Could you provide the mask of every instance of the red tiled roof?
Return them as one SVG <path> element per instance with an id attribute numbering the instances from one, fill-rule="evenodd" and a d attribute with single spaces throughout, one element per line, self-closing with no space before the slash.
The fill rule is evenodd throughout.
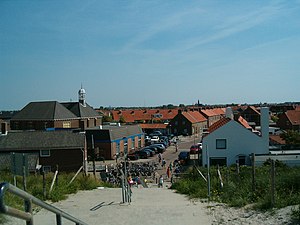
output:
<path id="1" fill-rule="evenodd" d="M 224 108 L 214 108 L 213 110 L 216 114 L 221 115 L 225 115 L 226 109 Z"/>
<path id="2" fill-rule="evenodd" d="M 245 119 L 241 116 L 238 118 L 238 122 L 246 128 L 248 129 L 252 129 L 252 128 Z"/>
<path id="3" fill-rule="evenodd" d="M 113 110 L 112 112 L 113 118 L 115 121 L 119 121 L 122 115 L 126 122 L 144 121 L 155 120 L 170 120 L 174 118 L 178 113 L 178 109 L 140 109 L 136 110 L 129 109 L 127 110 Z"/>
<path id="4" fill-rule="evenodd" d="M 213 124 L 209 127 L 208 132 L 211 133 L 218 129 L 226 124 L 231 121 L 231 119 L 226 117 L 225 117 L 223 118 L 222 118 Z"/>
<path id="5" fill-rule="evenodd" d="M 185 112 L 186 111 L 182 112 L 182 115 L 188 119 L 191 123 L 194 123 L 203 122 L 207 120 L 199 111 L 191 111 Z"/>
<path id="6" fill-rule="evenodd" d="M 209 127 L 208 132 L 211 133 L 218 129 L 226 124 L 231 121 L 231 119 L 226 117 L 225 117 L 223 118 L 222 118 L 213 124 Z M 237 122 L 238 122 L 247 129 L 251 129 L 251 127 L 245 119 L 240 116 L 241 117 L 239 117 Z"/>
<path id="7" fill-rule="evenodd" d="M 278 144 L 285 145 L 286 143 L 284 139 L 283 139 L 278 135 L 269 135 L 269 139 L 274 142 Z"/>
<path id="8" fill-rule="evenodd" d="M 155 123 L 153 124 L 139 124 L 142 129 L 166 129 L 168 125 L 169 124 Z"/>
<path id="9" fill-rule="evenodd" d="M 208 117 L 216 116 L 217 114 L 211 109 L 205 109 L 200 111 L 202 112 L 202 113 Z"/>
<path id="10" fill-rule="evenodd" d="M 215 108 L 211 109 L 205 109 L 201 110 L 201 111 L 205 116 L 210 117 L 221 115 L 224 115 L 226 110 L 225 108 Z"/>
<path id="11" fill-rule="evenodd" d="M 286 115 L 290 122 L 294 125 L 300 125 L 300 111 L 296 110 L 289 110 L 285 112 Z"/>

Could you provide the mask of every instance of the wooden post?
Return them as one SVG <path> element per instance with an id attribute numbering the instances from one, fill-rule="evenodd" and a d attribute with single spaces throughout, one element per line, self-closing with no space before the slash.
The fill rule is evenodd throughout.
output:
<path id="1" fill-rule="evenodd" d="M 255 174 L 255 153 L 252 153 L 252 189 L 253 193 L 255 192 L 256 188 L 256 182 L 255 177 L 256 179 Z"/>
<path id="2" fill-rule="evenodd" d="M 45 200 L 46 198 L 46 184 L 45 173 L 43 170 L 42 174 L 43 178 L 43 196 Z"/>
<path id="3" fill-rule="evenodd" d="M 210 163 L 209 156 L 208 147 L 206 144 L 206 152 L 207 168 L 207 180 L 208 196 L 208 201 L 210 201 L 211 193 L 210 174 Z"/>
<path id="4" fill-rule="evenodd" d="M 26 183 L 26 169 L 24 165 L 23 168 L 23 189 L 25 192 L 27 188 Z"/>
<path id="5" fill-rule="evenodd" d="M 55 181 L 56 187 L 58 187 L 58 165 L 56 165 L 56 169 L 57 175 Z"/>
<path id="6" fill-rule="evenodd" d="M 273 208 L 275 204 L 275 164 L 274 160 L 271 160 L 271 202 Z"/>
<path id="7" fill-rule="evenodd" d="M 92 140 L 92 144 L 93 158 L 93 173 L 95 180 L 96 178 L 96 168 L 95 157 L 96 157 L 94 145 L 94 139 L 92 134 L 91 136 Z"/>
<path id="8" fill-rule="evenodd" d="M 220 170 L 219 165 L 217 165 L 217 172 L 220 182 L 220 186 L 222 189 L 224 185 L 223 182 L 222 176 Z"/>

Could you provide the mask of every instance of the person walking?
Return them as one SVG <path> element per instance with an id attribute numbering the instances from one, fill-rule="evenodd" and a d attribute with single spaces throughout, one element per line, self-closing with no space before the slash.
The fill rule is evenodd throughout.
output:
<path id="1" fill-rule="evenodd" d="M 159 178 L 159 182 L 158 186 L 159 188 L 163 188 L 163 181 L 164 183 L 163 177 L 161 174 Z"/>
<path id="2" fill-rule="evenodd" d="M 170 166 L 168 166 L 166 174 L 167 174 L 168 179 L 169 179 L 171 175 Z"/>
<path id="3" fill-rule="evenodd" d="M 162 167 L 165 168 L 166 164 L 166 162 L 164 158 L 162 160 Z"/>
<path id="4" fill-rule="evenodd" d="M 160 152 L 158 155 L 159 163 L 161 163 L 162 155 Z"/>

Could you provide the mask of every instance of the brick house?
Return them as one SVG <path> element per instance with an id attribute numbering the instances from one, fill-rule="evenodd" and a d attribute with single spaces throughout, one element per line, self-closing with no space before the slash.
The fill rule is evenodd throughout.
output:
<path id="1" fill-rule="evenodd" d="M 213 124 L 219 120 L 224 117 L 225 111 L 223 108 L 215 108 L 211 109 L 204 109 L 200 110 L 200 112 L 207 120 L 207 127 L 209 127 Z"/>
<path id="2" fill-rule="evenodd" d="M 206 128 L 207 128 L 207 119 L 198 111 L 183 111 L 179 110 L 177 115 L 171 120 L 168 126 L 171 131 L 172 134 L 177 135 L 190 135 L 201 134 L 202 131 Z"/>
<path id="3" fill-rule="evenodd" d="M 37 165 L 41 165 L 44 171 L 55 171 L 57 165 L 59 170 L 60 171 L 75 172 L 82 166 L 84 166 L 87 156 L 85 136 L 83 133 L 68 131 L 70 130 L 61 130 L 57 131 L 11 131 L 4 135 L 0 135 L 0 159 L 6 159 L 7 164 L 9 169 L 10 165 L 10 153 L 25 153 L 30 156 L 31 166 L 31 170 L 35 169 Z M 3 168 L 5 162 L 1 162 Z"/>
<path id="4" fill-rule="evenodd" d="M 277 122 L 277 126 L 284 130 L 294 130 L 300 132 L 300 111 L 298 110 L 289 110 L 279 115 L 279 118 Z"/>
<path id="5" fill-rule="evenodd" d="M 24 108 L 11 118 L 10 122 L 10 126 L 11 130 L 36 130 L 59 129 L 79 129 L 84 130 L 84 129 L 101 125 L 102 121 L 102 116 L 91 107 L 85 101 L 84 95 L 85 93 L 84 89 L 79 89 L 79 102 L 72 102 L 60 103 L 56 101 L 31 102 L 24 107 Z"/>
<path id="6" fill-rule="evenodd" d="M 253 106 L 248 106 L 245 110 L 241 112 L 241 116 L 248 122 L 251 127 L 252 125 L 252 128 L 255 128 L 257 126 L 261 126 L 260 116 L 260 112 Z"/>
<path id="7" fill-rule="evenodd" d="M 141 148 L 145 146 L 144 133 L 139 125 L 127 125 L 123 126 L 102 126 L 91 128 L 86 130 L 86 136 L 88 148 L 88 155 L 91 160 L 93 157 L 93 153 L 95 148 L 96 158 L 103 158 L 107 160 L 115 159 L 116 155 L 123 156 L 126 151 L 129 153 Z"/>

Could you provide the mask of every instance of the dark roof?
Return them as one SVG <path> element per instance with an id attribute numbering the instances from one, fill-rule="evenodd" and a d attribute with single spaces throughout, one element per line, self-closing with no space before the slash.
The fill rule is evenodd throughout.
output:
<path id="1" fill-rule="evenodd" d="M 7 120 L 5 119 L 10 119 L 17 113 L 19 112 L 17 111 L 0 111 L 0 119 Z"/>
<path id="2" fill-rule="evenodd" d="M 87 104 L 84 107 L 81 103 L 77 102 L 69 102 L 67 103 L 60 103 L 64 106 L 74 114 L 78 117 L 83 118 L 97 117 L 101 117 L 97 111 L 92 108 L 92 107 Z"/>
<path id="3" fill-rule="evenodd" d="M 140 126 L 138 125 L 127 125 L 125 126 L 105 126 L 99 127 L 89 128 L 86 130 L 87 134 L 93 134 L 95 139 L 110 140 L 112 140 L 111 141 L 123 139 L 124 137 L 129 138 L 127 137 L 143 134 L 143 132 Z"/>
<path id="4" fill-rule="evenodd" d="M 133 135 L 142 134 L 144 133 L 139 125 L 129 125 L 127 126 L 123 126 L 117 127 L 119 126 L 113 126 L 109 127 L 111 139 L 112 140 L 122 139 L 124 137 L 129 137 Z"/>
<path id="5" fill-rule="evenodd" d="M 65 149 L 84 148 L 85 140 L 85 135 L 82 133 L 75 133 L 71 131 L 65 131 L 28 131 L 10 132 L 6 135 L 0 136 L 0 151 L 21 150 L 31 150 L 52 149 Z"/>
<path id="6" fill-rule="evenodd" d="M 32 102 L 28 104 L 18 113 L 14 116 L 13 116 L 12 120 L 60 120 L 71 119 L 75 119 L 78 117 L 77 116 L 57 101 L 45 101 L 43 102 Z"/>

